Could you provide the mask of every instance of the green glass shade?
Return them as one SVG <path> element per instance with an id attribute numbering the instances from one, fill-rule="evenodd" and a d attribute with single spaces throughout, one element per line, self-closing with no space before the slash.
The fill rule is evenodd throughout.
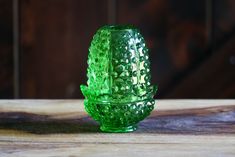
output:
<path id="1" fill-rule="evenodd" d="M 84 105 L 86 110 L 90 116 L 100 123 L 102 131 L 109 132 L 128 132 L 136 130 L 138 122 L 142 120 L 150 114 L 154 107 L 154 101 L 153 97 L 158 87 L 151 85 L 150 80 L 151 76 L 150 71 L 150 64 L 148 52 L 145 42 L 138 29 L 131 26 L 121 26 L 105 26 L 99 29 L 94 36 L 89 49 L 87 74 L 88 78 L 87 85 L 89 86 L 81 85 L 82 92 L 85 97 Z"/>

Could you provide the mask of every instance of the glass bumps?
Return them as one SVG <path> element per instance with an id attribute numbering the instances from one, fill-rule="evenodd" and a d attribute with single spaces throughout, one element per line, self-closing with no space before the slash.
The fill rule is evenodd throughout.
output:
<path id="1" fill-rule="evenodd" d="M 131 26 L 121 26 L 105 26 L 99 29 L 94 36 L 89 49 L 87 74 L 88 78 L 87 85 L 89 86 L 81 85 L 82 92 L 85 97 L 84 105 L 86 110 L 90 116 L 100 123 L 102 131 L 109 132 L 128 132 L 136 130 L 138 122 L 142 120 L 150 114 L 154 107 L 154 101 L 153 97 L 158 87 L 150 85 L 150 65 L 148 51 L 143 38 L 139 32 L 139 30 Z"/>

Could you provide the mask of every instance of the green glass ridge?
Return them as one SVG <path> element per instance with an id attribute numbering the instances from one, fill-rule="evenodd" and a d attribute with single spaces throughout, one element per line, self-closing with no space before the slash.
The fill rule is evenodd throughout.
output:
<path id="1" fill-rule="evenodd" d="M 100 123 L 102 131 L 109 132 L 128 132 L 136 130 L 138 122 L 142 120 L 150 114 L 154 107 L 154 101 L 153 97 L 158 87 L 151 85 L 150 62 L 148 52 L 144 39 L 138 30 L 132 26 L 118 25 L 116 26 L 105 26 L 99 29 L 94 36 L 89 49 L 87 75 L 88 79 L 87 84 L 89 86 L 81 85 L 82 92 L 85 97 L 84 105 L 86 110 L 91 117 Z"/>

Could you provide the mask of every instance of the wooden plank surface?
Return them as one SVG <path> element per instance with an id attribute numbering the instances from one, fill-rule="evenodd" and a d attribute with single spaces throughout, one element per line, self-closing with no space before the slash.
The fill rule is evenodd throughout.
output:
<path id="1" fill-rule="evenodd" d="M 100 133 L 98 124 L 88 117 L 83 108 L 83 100 L 0 100 L 0 156 L 37 156 L 96 156 L 164 156 L 208 156 L 235 156 L 235 100 L 158 100 L 155 109 L 150 116 L 139 124 L 139 128 L 136 132 L 119 134 L 113 133 Z"/>

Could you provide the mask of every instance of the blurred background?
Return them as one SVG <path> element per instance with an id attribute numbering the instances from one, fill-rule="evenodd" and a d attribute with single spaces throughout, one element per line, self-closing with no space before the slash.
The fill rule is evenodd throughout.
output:
<path id="1" fill-rule="evenodd" d="M 0 98 L 4 99 L 15 98 L 83 98 L 79 86 L 86 83 L 86 75 L 88 48 L 93 35 L 99 27 L 108 24 L 132 24 L 140 29 L 150 50 L 152 81 L 153 84 L 158 84 L 159 88 L 156 98 L 235 98 L 235 0 L 43 0 L 0 0 Z"/>

